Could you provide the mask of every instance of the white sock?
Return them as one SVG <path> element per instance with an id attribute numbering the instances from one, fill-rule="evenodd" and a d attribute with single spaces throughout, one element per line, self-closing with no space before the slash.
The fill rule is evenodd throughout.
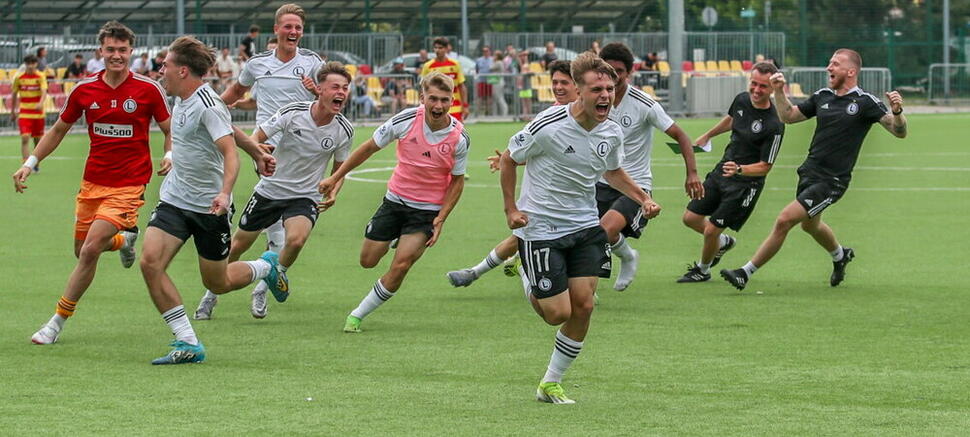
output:
<path id="1" fill-rule="evenodd" d="M 613 253 L 620 257 L 622 259 L 628 259 L 632 257 L 633 253 L 632 249 L 627 242 L 626 238 L 622 235 L 620 235 L 618 240 L 611 248 Z"/>
<path id="2" fill-rule="evenodd" d="M 547 370 L 541 382 L 561 382 L 562 376 L 581 351 L 583 343 L 570 339 L 560 331 L 557 331 L 555 345 Z"/>
<path id="3" fill-rule="evenodd" d="M 262 259 L 258 259 L 253 261 L 242 261 L 249 266 L 252 272 L 252 278 L 250 282 L 255 282 L 264 278 L 268 275 L 272 266 L 266 261 Z"/>
<path id="4" fill-rule="evenodd" d="M 352 316 L 362 319 L 375 310 L 381 305 L 394 296 L 394 293 L 387 290 L 383 285 L 379 279 L 370 291 L 360 303 L 358 307 L 354 309 L 351 313 Z"/>
<path id="5" fill-rule="evenodd" d="M 161 314 L 162 317 L 169 326 L 176 338 L 176 340 L 180 340 L 193 345 L 198 345 L 199 342 L 184 309 L 184 305 L 179 305 Z"/>
<path id="6" fill-rule="evenodd" d="M 695 264 L 700 268 L 702 274 L 708 274 L 710 271 L 711 262 L 706 264 L 701 261 L 699 261 Z"/>
<path id="7" fill-rule="evenodd" d="M 719 249 L 725 247 L 726 245 L 730 243 L 731 238 L 727 235 L 723 233 L 719 235 Z"/>
<path id="8" fill-rule="evenodd" d="M 267 235 L 267 241 L 268 249 L 277 253 L 281 251 L 285 244 L 285 231 L 281 220 L 275 223 L 265 230 Z"/>
<path id="9" fill-rule="evenodd" d="M 758 269 L 758 267 L 754 265 L 751 261 L 748 261 L 742 268 L 748 276 L 750 278 Z"/>
<path id="10" fill-rule="evenodd" d="M 498 256 L 494 249 L 489 252 L 489 254 L 478 264 L 470 269 L 475 273 L 476 277 L 479 277 L 483 274 L 489 271 L 502 264 L 504 260 Z"/>
<path id="11" fill-rule="evenodd" d="M 49 321 L 47 325 L 55 327 L 59 331 L 62 329 L 66 319 L 60 315 L 55 313 Z"/>
<path id="12" fill-rule="evenodd" d="M 840 261 L 843 257 L 844 256 L 844 252 L 843 248 L 840 244 L 834 251 L 829 252 L 832 257 L 833 261 L 836 262 Z"/>
<path id="13" fill-rule="evenodd" d="M 521 280 L 524 293 L 525 297 L 527 301 L 532 301 L 530 300 L 531 292 L 531 285 L 530 280 L 527 275 L 523 267 L 520 265 L 517 269 Z"/>

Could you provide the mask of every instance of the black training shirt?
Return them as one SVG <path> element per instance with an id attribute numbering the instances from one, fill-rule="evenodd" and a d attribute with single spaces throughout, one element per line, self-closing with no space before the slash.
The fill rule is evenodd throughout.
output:
<path id="1" fill-rule="evenodd" d="M 725 151 L 722 159 L 715 168 L 715 172 L 721 174 L 723 162 L 732 161 L 742 165 L 754 164 L 762 161 L 773 164 L 779 152 L 784 132 L 784 125 L 778 117 L 773 103 L 769 108 L 761 109 L 754 107 L 748 92 L 742 92 L 736 96 L 730 107 L 728 115 L 732 117 L 732 123 L 731 140 Z M 733 178 L 745 180 L 764 180 L 764 176 L 751 177 L 740 175 Z"/>

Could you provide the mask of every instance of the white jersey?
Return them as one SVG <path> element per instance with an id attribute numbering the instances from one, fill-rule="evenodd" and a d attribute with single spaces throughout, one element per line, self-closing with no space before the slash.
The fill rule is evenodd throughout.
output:
<path id="1" fill-rule="evenodd" d="M 609 118 L 619 124 L 623 131 L 625 140 L 623 146 L 625 157 L 621 167 L 629 174 L 636 184 L 648 191 L 652 190 L 651 156 L 653 143 L 653 127 L 663 131 L 667 130 L 675 123 L 659 104 L 642 91 L 628 84 L 626 93 L 616 107 L 611 108 Z M 603 178 L 600 183 L 607 183 Z"/>
<path id="2" fill-rule="evenodd" d="M 529 217 L 528 225 L 513 231 L 514 235 L 526 241 L 551 240 L 598 225 L 599 220 L 595 197 L 595 183 L 606 171 L 620 168 L 623 161 L 623 131 L 617 123 L 607 120 L 588 131 L 578 124 L 570 113 L 574 103 L 563 106 L 554 106 L 542 112 L 521 131 L 511 138 L 508 148 L 512 159 L 519 163 L 526 162 L 517 207 Z"/>
<path id="3" fill-rule="evenodd" d="M 222 189 L 224 178 L 224 157 L 213 141 L 233 133 L 229 111 L 218 95 L 208 84 L 203 84 L 188 98 L 184 100 L 176 97 L 172 113 L 171 133 L 172 137 L 172 161 L 173 167 L 162 183 L 160 191 L 160 200 L 179 208 L 200 213 L 208 213 L 212 202 Z"/>
<path id="4" fill-rule="evenodd" d="M 255 187 L 254 191 L 267 198 L 277 200 L 300 198 L 307 198 L 317 201 L 322 197 L 318 192 L 318 184 L 327 172 L 329 161 L 342 162 L 349 157 L 354 130 L 350 122 L 341 114 L 336 114 L 329 124 L 318 126 L 312 117 L 311 108 L 315 101 L 291 103 L 285 106 L 258 127 L 268 136 L 282 134 L 272 155 L 276 158 L 276 171 L 272 176 L 262 177 Z"/>
<path id="5" fill-rule="evenodd" d="M 258 85 L 260 95 L 256 98 L 257 106 L 256 120 L 258 125 L 267 120 L 284 106 L 290 103 L 313 100 L 317 97 L 303 87 L 302 80 L 304 76 L 315 79 L 317 72 L 323 64 L 322 58 L 311 50 L 300 48 L 292 60 L 284 63 L 276 55 L 276 50 L 267 51 L 256 55 L 249 59 L 244 66 L 238 80 L 241 85 L 251 87 Z M 277 138 L 271 138 L 270 143 L 276 145 Z"/>
<path id="6" fill-rule="evenodd" d="M 417 113 L 417 108 L 409 108 L 400 112 L 386 122 L 374 132 L 372 137 L 378 147 L 383 149 L 394 141 L 404 138 L 412 127 Z M 454 165 L 452 169 L 452 176 L 465 175 L 467 166 L 467 157 L 470 146 L 470 140 L 464 129 L 453 153 L 454 159 Z M 388 190 L 385 196 L 388 200 L 414 208 L 425 210 L 440 210 L 442 205 L 415 201 L 403 198 Z M 426 122 L 422 127 L 426 140 L 433 144 L 439 143 L 445 140 L 457 125 L 457 121 L 453 119 L 447 128 L 436 131 L 431 131 Z"/>

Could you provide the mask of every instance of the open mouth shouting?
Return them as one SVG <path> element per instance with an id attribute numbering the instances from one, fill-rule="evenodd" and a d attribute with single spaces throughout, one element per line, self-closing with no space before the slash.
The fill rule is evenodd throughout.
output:
<path id="1" fill-rule="evenodd" d="M 596 113 L 599 118 L 606 118 L 610 110 L 610 104 L 607 100 L 607 102 L 600 102 L 595 105 L 595 109 Z"/>
<path id="2" fill-rule="evenodd" d="M 337 96 L 332 99 L 331 104 L 331 108 L 333 112 L 337 113 L 342 111 L 345 100 L 345 96 Z"/>

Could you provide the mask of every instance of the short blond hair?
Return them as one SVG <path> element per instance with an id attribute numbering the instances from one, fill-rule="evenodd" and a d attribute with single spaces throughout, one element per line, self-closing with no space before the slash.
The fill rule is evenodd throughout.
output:
<path id="1" fill-rule="evenodd" d="M 571 74 L 574 81 L 578 86 L 584 85 L 583 75 L 588 72 L 592 71 L 596 73 L 606 75 L 612 79 L 614 83 L 618 80 L 618 76 L 614 68 L 593 52 L 587 51 L 576 57 L 570 64 Z"/>
<path id="2" fill-rule="evenodd" d="M 434 71 L 422 78 L 420 84 L 423 91 L 427 91 L 432 87 L 434 87 L 444 91 L 453 92 L 455 86 L 454 81 L 451 77 L 437 71 Z"/>
<path id="3" fill-rule="evenodd" d="M 291 14 L 298 16 L 304 24 L 306 20 L 306 13 L 302 7 L 294 3 L 283 4 L 280 8 L 278 8 L 275 14 L 275 23 L 279 23 L 281 19 L 284 15 Z"/>
<path id="4" fill-rule="evenodd" d="M 850 62 L 854 64 L 857 68 L 857 70 L 861 70 L 862 66 L 862 60 L 860 54 L 854 50 L 846 48 L 843 48 L 836 50 L 834 54 L 837 55 L 841 54 L 846 56 Z"/>

